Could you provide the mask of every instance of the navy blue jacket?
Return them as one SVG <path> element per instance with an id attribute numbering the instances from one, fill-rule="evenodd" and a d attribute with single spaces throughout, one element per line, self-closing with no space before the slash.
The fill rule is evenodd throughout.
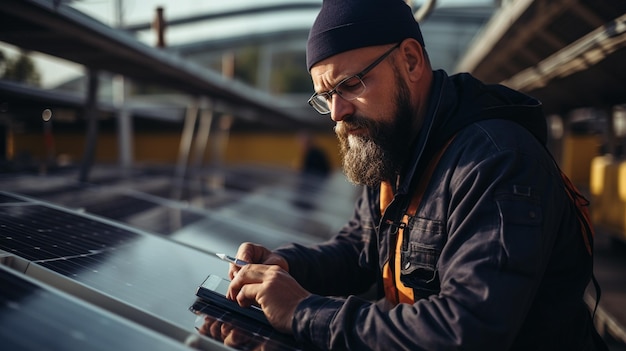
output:
<path id="1" fill-rule="evenodd" d="M 297 307 L 292 326 L 296 338 L 312 348 L 329 349 L 428 350 L 595 350 L 594 341 L 597 337 L 583 295 L 591 277 L 592 257 L 587 253 L 574 207 L 565 191 L 558 167 L 545 147 L 546 122 L 537 100 L 499 85 L 485 85 L 466 73 L 449 77 L 442 71 L 435 71 L 427 115 L 394 198 L 384 214 L 379 213 L 379 188 L 365 188 L 357 202 L 353 217 L 336 237 L 312 248 L 295 244 L 276 251 L 289 261 L 290 273 L 313 294 Z M 411 189 L 433 154 L 454 134 L 454 139 L 438 163 L 416 214 L 405 231 L 401 264 L 403 284 L 413 288 L 417 301 L 413 304 L 389 305 L 379 292 L 377 301 L 356 297 L 372 286 L 381 286 L 381 269 L 387 259 L 394 226 L 405 211 L 411 196 Z"/>

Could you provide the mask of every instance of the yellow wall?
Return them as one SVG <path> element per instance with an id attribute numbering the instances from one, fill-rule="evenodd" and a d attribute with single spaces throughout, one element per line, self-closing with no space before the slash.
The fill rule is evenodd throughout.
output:
<path id="1" fill-rule="evenodd" d="M 79 162 L 84 156 L 85 139 L 84 135 L 76 133 L 56 133 L 54 136 L 55 155 L 63 155 L 67 156 L 74 162 Z M 13 137 L 13 144 L 12 148 L 15 153 L 14 157 L 22 153 L 27 153 L 36 161 L 45 161 L 47 153 L 44 144 L 43 136 L 38 134 L 18 134 Z M 96 151 L 96 161 L 103 162 L 109 163 L 117 161 L 117 140 L 114 134 L 101 134 L 98 139 L 98 143 Z"/>
<path id="2" fill-rule="evenodd" d="M 178 157 L 180 138 L 180 133 L 164 133 L 137 133 L 134 137 L 134 160 L 137 162 L 146 163 L 169 164 L 167 163 L 175 164 Z"/>
<path id="3" fill-rule="evenodd" d="M 590 207 L 593 221 L 597 225 L 622 239 L 626 239 L 626 161 L 617 160 L 610 156 L 597 156 L 592 162 L 590 187 L 591 193 L 591 203 Z"/>
<path id="4" fill-rule="evenodd" d="M 241 132 L 230 134 L 223 161 L 225 164 L 254 163 L 293 168 L 299 166 L 301 151 L 297 133 L 259 132 Z M 589 184 L 592 159 L 596 156 L 600 141 L 598 136 L 590 135 L 583 136 L 569 135 L 564 138 L 561 165 L 563 170 L 577 186 L 586 188 Z M 134 136 L 134 161 L 140 163 L 175 164 L 179 151 L 180 131 L 171 132 L 136 132 Z M 67 155 L 74 162 L 78 162 L 83 158 L 84 142 L 84 134 L 77 132 L 72 133 L 55 133 L 56 155 Z M 14 134 L 12 140 L 14 144 L 7 148 L 17 153 L 26 152 L 39 161 L 46 159 L 42 134 L 30 134 Z M 96 162 L 111 163 L 118 163 L 118 148 L 116 135 L 111 132 L 99 134 L 96 152 Z M 313 136 L 315 143 L 325 150 L 333 167 L 337 169 L 340 165 L 340 157 L 336 137 L 332 131 L 325 133 L 318 133 Z M 212 151 L 209 145 L 204 154 L 204 164 L 211 162 Z"/>
<path id="5" fill-rule="evenodd" d="M 300 162 L 301 148 L 296 133 L 271 133 L 234 133 L 230 135 L 223 162 L 227 164 L 248 163 L 263 164 L 281 167 L 292 168 L 298 167 Z M 159 132 L 143 133 L 135 133 L 134 138 L 134 161 L 138 163 L 151 164 L 175 164 L 179 154 L 180 132 L 174 133 Z M 64 155 L 75 163 L 79 162 L 83 157 L 85 138 L 82 133 L 55 133 L 55 155 Z M 22 153 L 27 153 L 32 156 L 34 160 L 40 162 L 46 159 L 44 145 L 43 136 L 38 134 L 16 134 L 13 138 L 12 150 L 17 154 Z M 107 163 L 118 163 L 118 148 L 116 135 L 112 133 L 99 133 L 96 151 L 96 162 Z M 340 159 L 337 142 L 333 132 L 313 135 L 314 142 L 321 147 L 326 153 L 332 166 L 336 169 L 340 164 Z M 212 151 L 210 145 L 204 153 L 204 164 L 211 162 Z"/>
<path id="6" fill-rule="evenodd" d="M 599 154 L 600 139 L 598 135 L 565 135 L 563 142 L 563 147 L 561 163 L 561 167 L 563 171 L 575 185 L 586 188 L 588 186 L 592 159 Z"/>
<path id="7" fill-rule="evenodd" d="M 230 136 L 227 150 L 226 150 L 224 162 L 232 164 L 235 163 L 258 163 L 295 168 L 299 167 L 301 160 L 301 156 L 302 150 L 295 134 L 234 134 Z M 336 137 L 332 134 L 320 134 L 314 136 L 314 140 L 317 145 L 324 150 L 334 168 L 340 166 L 340 159 Z"/>

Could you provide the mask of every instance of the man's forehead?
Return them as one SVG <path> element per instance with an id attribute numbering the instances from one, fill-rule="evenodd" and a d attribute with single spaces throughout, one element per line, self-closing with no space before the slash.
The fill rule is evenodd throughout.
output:
<path id="1" fill-rule="evenodd" d="M 363 69 L 379 56 L 386 46 L 371 46 L 367 47 L 359 48 L 340 53 L 325 59 L 315 64 L 311 69 L 311 77 L 315 80 L 316 76 L 323 77 L 323 79 L 341 79 L 359 72 Z"/>
<path id="2" fill-rule="evenodd" d="M 315 65 L 311 69 L 311 75 L 314 85 L 316 91 L 329 90 L 333 88 L 338 83 L 343 79 L 357 73 L 362 69 L 356 61 L 356 59 L 349 59 L 356 57 L 352 54 L 348 55 L 344 55 L 341 57 L 334 56 L 324 60 Z"/>

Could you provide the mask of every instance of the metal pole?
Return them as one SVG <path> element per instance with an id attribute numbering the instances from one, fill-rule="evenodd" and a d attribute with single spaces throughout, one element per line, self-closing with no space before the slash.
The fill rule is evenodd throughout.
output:
<path id="1" fill-rule="evenodd" d="M 118 155 L 121 168 L 125 175 L 129 175 L 133 162 L 133 116 L 126 103 L 127 88 L 124 76 L 120 75 L 116 75 L 113 79 L 113 85 L 114 105 L 117 109 L 116 113 L 117 117 L 117 131 Z"/>
<path id="2" fill-rule="evenodd" d="M 199 105 L 197 98 L 194 98 L 193 100 L 187 108 L 187 110 L 179 147 L 179 152 L 175 176 L 175 185 L 173 190 L 174 192 L 173 197 L 178 200 L 182 195 L 182 190 L 188 166 L 188 161 L 196 123 L 198 117 Z"/>
<path id="3" fill-rule="evenodd" d="M 117 25 L 118 28 L 122 28 L 124 24 L 123 15 L 123 0 L 117 0 L 115 3 L 115 11 L 116 15 Z"/>
<path id="4" fill-rule="evenodd" d="M 87 96 L 84 113 L 84 116 L 87 122 L 87 129 L 84 154 L 80 170 L 79 179 L 80 182 L 87 182 L 93 161 L 97 144 L 98 133 L 97 108 L 98 76 L 97 70 L 89 68 L 87 77 L 88 81 Z"/>
<path id="5" fill-rule="evenodd" d="M 194 141 L 194 159 L 192 164 L 194 169 L 200 170 L 203 162 L 205 150 L 206 150 L 208 142 L 212 124 L 213 116 L 212 104 L 208 103 L 204 105 L 200 112 L 200 119 L 198 128 L 196 132 L 196 137 Z"/>

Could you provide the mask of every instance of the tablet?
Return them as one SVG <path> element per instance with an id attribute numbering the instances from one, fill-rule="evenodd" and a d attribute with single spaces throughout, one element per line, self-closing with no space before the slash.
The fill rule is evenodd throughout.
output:
<path id="1" fill-rule="evenodd" d="M 235 301 L 230 300 L 226 298 L 226 295 L 230 281 L 219 276 L 215 275 L 209 275 L 200 286 L 196 289 L 196 296 L 208 302 L 216 305 L 231 312 L 246 316 L 264 324 L 270 325 L 262 310 L 258 306 L 242 307 Z"/>

